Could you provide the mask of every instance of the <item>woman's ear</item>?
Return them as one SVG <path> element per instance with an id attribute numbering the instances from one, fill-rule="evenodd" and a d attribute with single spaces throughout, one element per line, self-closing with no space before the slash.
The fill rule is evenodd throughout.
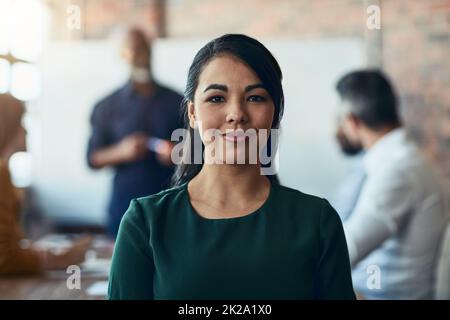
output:
<path id="1" fill-rule="evenodd" d="M 196 129 L 196 123 L 195 108 L 194 103 L 191 101 L 189 101 L 187 105 L 188 111 L 189 124 L 192 129 Z"/>

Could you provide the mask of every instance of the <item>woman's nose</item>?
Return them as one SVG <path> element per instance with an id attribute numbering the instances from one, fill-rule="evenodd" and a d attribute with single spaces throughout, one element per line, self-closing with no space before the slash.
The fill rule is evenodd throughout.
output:
<path id="1" fill-rule="evenodd" d="M 237 101 L 230 104 L 228 112 L 226 121 L 229 123 L 244 123 L 248 121 L 248 117 L 247 113 L 245 109 L 245 103 L 238 101 Z"/>

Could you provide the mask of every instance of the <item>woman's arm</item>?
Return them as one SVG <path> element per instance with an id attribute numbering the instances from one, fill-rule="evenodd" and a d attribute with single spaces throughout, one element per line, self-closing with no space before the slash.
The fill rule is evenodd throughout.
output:
<path id="1" fill-rule="evenodd" d="M 144 214 L 140 205 L 136 200 L 132 200 L 129 208 L 123 218 L 120 226 L 117 240 L 115 245 L 110 275 L 109 281 L 108 298 L 113 300 L 118 299 L 153 299 L 153 279 L 154 269 L 153 254 L 149 244 L 150 232 L 149 228 L 144 218 Z"/>
<path id="2" fill-rule="evenodd" d="M 48 250 L 42 250 L 37 248 L 32 245 L 31 241 L 27 239 L 17 218 L 18 212 L 20 208 L 16 191 L 13 187 L 7 167 L 0 160 L 0 191 L 2 196 L 0 198 L 0 274 L 31 274 L 52 269 L 63 269 L 72 264 L 78 264 L 84 261 L 84 256 L 91 243 L 91 239 L 87 237 L 78 241 L 70 248 L 63 253 L 59 254 L 55 254 Z"/>
<path id="3" fill-rule="evenodd" d="M 7 164 L 0 159 L 0 249 L 0 274 L 12 274 L 35 273 L 40 272 L 40 259 L 38 253 L 31 248 L 29 241 L 24 241 L 22 231 L 18 221 L 17 216 L 19 209 L 19 204 L 16 192 L 12 184 Z"/>
<path id="4" fill-rule="evenodd" d="M 0 274 L 33 274 L 41 271 L 40 257 L 38 252 L 34 250 L 27 244 L 25 239 L 18 239 L 12 228 L 13 226 L 0 225 Z"/>

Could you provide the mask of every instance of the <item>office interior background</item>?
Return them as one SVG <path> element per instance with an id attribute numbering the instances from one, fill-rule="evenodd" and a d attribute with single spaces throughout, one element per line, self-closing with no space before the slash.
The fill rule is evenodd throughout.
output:
<path id="1" fill-rule="evenodd" d="M 209 40 L 226 33 L 243 33 L 255 37 L 268 46 L 279 61 L 283 72 L 286 103 L 278 165 L 282 184 L 333 200 L 340 184 L 355 162 L 341 153 L 334 137 L 338 97 L 334 87 L 337 80 L 348 71 L 366 67 L 380 68 L 391 78 L 400 98 L 401 114 L 407 130 L 428 156 L 437 163 L 443 175 L 450 200 L 450 0 L 280 0 L 226 0 L 0 0 L 0 93 L 8 92 L 26 103 L 27 152 L 15 154 L 9 163 L 14 185 L 27 194 L 23 215 L 24 225 L 31 238 L 38 238 L 52 230 L 102 230 L 105 224 L 112 172 L 108 169 L 94 171 L 88 168 L 86 161 L 86 149 L 90 131 L 89 117 L 96 102 L 127 80 L 128 70 L 119 53 L 120 39 L 128 26 L 139 26 L 153 39 L 152 68 L 155 78 L 178 92 L 183 93 L 188 68 L 196 51 Z M 369 28 L 368 20 L 373 12 L 367 10 L 371 5 L 380 8 L 381 28 Z"/>

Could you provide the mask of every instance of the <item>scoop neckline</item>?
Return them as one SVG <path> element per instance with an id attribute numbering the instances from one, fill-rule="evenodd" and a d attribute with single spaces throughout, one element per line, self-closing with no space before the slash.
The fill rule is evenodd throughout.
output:
<path id="1" fill-rule="evenodd" d="M 188 205 L 190 215 L 194 216 L 195 219 L 206 222 L 213 223 L 226 223 L 245 220 L 251 219 L 251 218 L 260 216 L 261 212 L 265 210 L 269 205 L 272 200 L 274 192 L 274 184 L 269 178 L 269 182 L 270 186 L 269 189 L 269 193 L 265 201 L 255 210 L 251 212 L 241 216 L 228 218 L 206 218 L 200 215 L 195 209 L 192 205 L 189 195 L 188 188 L 188 183 L 187 181 L 183 187 L 184 195 L 184 199 Z"/>

